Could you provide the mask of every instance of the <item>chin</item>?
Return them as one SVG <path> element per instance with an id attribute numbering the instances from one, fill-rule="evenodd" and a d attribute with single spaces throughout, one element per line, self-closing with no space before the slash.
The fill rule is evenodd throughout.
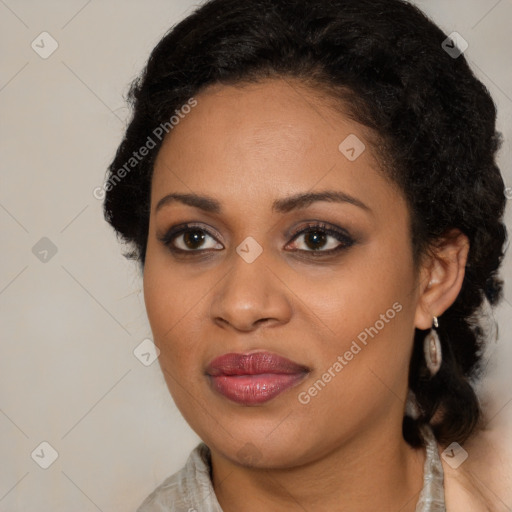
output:
<path id="1" fill-rule="evenodd" d="M 289 468 L 303 463 L 304 459 L 308 459 L 314 451 L 307 448 L 313 440 L 305 441 L 304 433 L 296 423 L 293 429 L 288 426 L 279 425 L 280 420 L 259 422 L 253 419 L 246 422 L 230 422 L 229 434 L 218 428 L 215 433 L 207 432 L 197 433 L 211 449 L 215 450 L 235 464 L 247 467 L 271 469 Z"/>

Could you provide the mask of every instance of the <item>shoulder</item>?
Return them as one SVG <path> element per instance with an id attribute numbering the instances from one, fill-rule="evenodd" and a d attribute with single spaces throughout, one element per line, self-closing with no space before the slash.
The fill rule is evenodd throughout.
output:
<path id="1" fill-rule="evenodd" d="M 209 457 L 209 448 L 203 443 L 199 443 L 190 454 L 185 466 L 180 470 L 167 478 L 147 496 L 137 509 L 137 512 L 165 512 L 194 510 L 201 501 L 204 510 L 215 511 L 215 496 L 210 478 Z M 204 508 L 206 504 L 211 508 Z"/>
<path id="2" fill-rule="evenodd" d="M 177 483 L 179 481 L 182 470 L 172 475 L 165 480 L 147 496 L 137 509 L 137 512 L 158 512 L 171 511 L 175 510 L 173 504 L 180 500 Z"/>
<path id="3" fill-rule="evenodd" d="M 439 449 L 443 466 L 446 508 L 450 512 L 504 512 L 509 511 L 512 504 L 512 451 L 509 438 L 503 433 L 491 430 L 482 430 L 477 433 L 459 448 L 455 447 L 462 455 L 461 459 L 453 461 L 453 453 L 449 447 Z M 467 454 L 467 458 L 462 463 L 458 464 Z"/>

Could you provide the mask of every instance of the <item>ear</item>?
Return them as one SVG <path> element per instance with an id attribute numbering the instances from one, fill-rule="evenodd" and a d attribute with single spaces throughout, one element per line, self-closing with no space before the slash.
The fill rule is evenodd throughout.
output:
<path id="1" fill-rule="evenodd" d="M 453 229 L 436 241 L 422 263 L 420 271 L 418 304 L 416 309 L 415 322 L 415 327 L 423 330 L 432 328 L 433 316 L 441 316 L 455 301 L 461 289 L 464 278 L 467 259 L 470 245 L 467 236 L 457 229 Z"/>

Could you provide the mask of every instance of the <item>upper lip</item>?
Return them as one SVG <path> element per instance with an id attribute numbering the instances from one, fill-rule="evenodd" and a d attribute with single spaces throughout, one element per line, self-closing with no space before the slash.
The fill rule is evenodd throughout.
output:
<path id="1" fill-rule="evenodd" d="M 294 362 L 286 358 L 270 352 L 260 351 L 261 352 L 241 353 L 227 353 L 213 359 L 206 368 L 206 373 L 211 376 L 228 375 L 228 376 L 243 375 L 272 374 L 294 374 L 308 372 L 309 368 Z"/>

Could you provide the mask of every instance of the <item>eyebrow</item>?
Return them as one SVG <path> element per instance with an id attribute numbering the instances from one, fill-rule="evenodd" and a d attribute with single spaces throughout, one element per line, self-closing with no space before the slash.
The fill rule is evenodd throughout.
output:
<path id="1" fill-rule="evenodd" d="M 275 200 L 272 205 L 272 211 L 279 213 L 287 213 L 296 209 L 304 209 L 313 203 L 321 201 L 343 203 L 351 204 L 371 213 L 372 211 L 367 205 L 358 199 L 350 195 L 340 191 L 330 190 L 325 191 L 295 194 L 284 198 Z M 165 196 L 158 201 L 155 209 L 155 213 L 165 206 L 170 204 L 176 202 L 198 208 L 206 212 L 211 213 L 219 214 L 223 211 L 220 202 L 213 198 L 208 196 L 204 196 L 191 193 L 184 194 L 178 193 L 172 193 Z"/>

